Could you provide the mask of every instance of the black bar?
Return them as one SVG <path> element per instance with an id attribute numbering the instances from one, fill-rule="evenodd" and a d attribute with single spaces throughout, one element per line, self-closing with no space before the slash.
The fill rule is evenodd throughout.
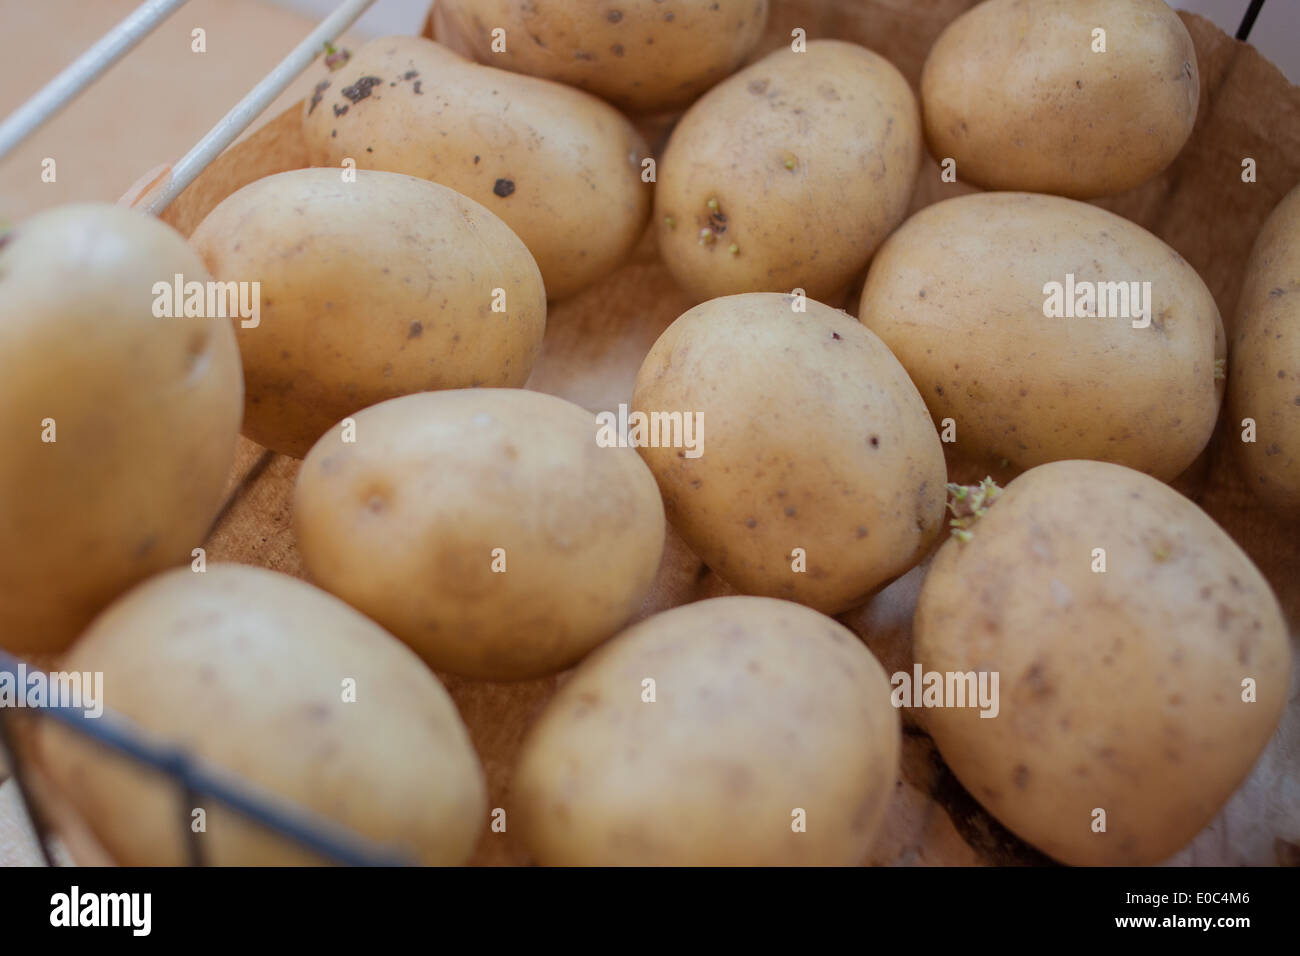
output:
<path id="1" fill-rule="evenodd" d="M 391 941 L 409 947 L 413 933 L 433 948 L 462 947 L 499 950 L 513 934 L 533 949 L 542 941 L 605 953 L 644 943 L 688 950 L 716 939 L 727 952 L 745 951 L 737 942 L 758 937 L 772 951 L 778 938 L 795 936 L 798 952 L 826 952 L 850 932 L 851 947 L 925 954 L 984 950 L 994 941 L 1006 940 L 1011 951 L 1123 940 L 1135 951 L 1184 945 L 1192 939 L 1209 940 L 1217 953 L 1257 948 L 1294 932 L 1294 872 L 1279 868 L 1109 869 L 1036 868 L 747 870 L 549 870 L 525 868 L 442 870 L 309 868 L 293 870 L 157 869 L 0 871 L 0 921 L 7 953 L 37 952 L 16 945 L 30 938 L 68 941 L 72 927 L 51 926 L 56 894 L 150 893 L 150 938 L 188 948 L 201 938 L 205 944 L 258 941 L 259 949 L 289 941 L 297 953 L 318 942 L 332 949 L 346 940 L 364 941 L 369 952 Z M 132 941 L 133 930 L 120 926 L 81 929 L 82 942 Z M 1208 918 L 1209 928 L 1185 925 Z"/>
<path id="2" fill-rule="evenodd" d="M 1250 4 L 1245 14 L 1237 31 L 1235 39 L 1245 42 L 1249 36 L 1260 11 L 1264 3 L 1264 0 L 1251 0 Z"/>

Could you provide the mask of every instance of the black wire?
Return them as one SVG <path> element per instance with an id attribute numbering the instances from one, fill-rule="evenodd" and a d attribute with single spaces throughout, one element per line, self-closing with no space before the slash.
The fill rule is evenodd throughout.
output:
<path id="1" fill-rule="evenodd" d="M 1243 42 L 1247 40 L 1253 27 L 1258 15 L 1264 4 L 1264 0 L 1251 0 L 1250 4 L 1241 22 L 1236 34 L 1236 39 Z"/>
<path id="2" fill-rule="evenodd" d="M 151 741 L 139 727 L 105 709 L 101 717 L 91 718 L 76 708 L 47 706 L 31 709 L 34 715 L 49 717 L 106 748 L 128 756 L 173 778 L 185 793 L 209 796 L 271 831 L 286 836 L 326 859 L 352 866 L 409 866 L 412 860 L 387 848 L 381 847 L 305 809 L 261 791 L 225 773 L 209 768 L 181 749 Z M 17 676 L 19 660 L 0 650 L 0 674 L 8 670 Z M 15 757 L 15 778 L 21 785 L 18 762 Z M 12 750 L 14 745 L 6 741 L 6 747 Z M 0 731 L 6 723 L 0 719 Z M 187 830 L 197 840 L 192 829 Z"/>

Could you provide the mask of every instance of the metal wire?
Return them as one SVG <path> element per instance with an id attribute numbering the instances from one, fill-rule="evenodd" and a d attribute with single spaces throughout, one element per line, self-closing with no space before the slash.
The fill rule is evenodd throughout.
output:
<path id="1" fill-rule="evenodd" d="M 0 159 L 56 114 L 188 0 L 148 0 L 118 24 L 0 124 Z"/>
<path id="2" fill-rule="evenodd" d="M 90 718 L 73 706 L 46 706 L 31 709 L 32 714 L 45 716 L 87 737 L 103 748 L 119 753 L 164 773 L 176 781 L 189 808 L 194 806 L 193 794 L 210 797 L 265 828 L 290 838 L 322 857 L 348 866 L 398 866 L 412 863 L 408 857 L 388 848 L 380 847 L 323 818 L 205 764 L 182 749 L 155 740 L 141 728 L 106 708 L 100 717 Z M 18 679 L 20 660 L 0 650 L 0 673 L 10 672 Z M 6 748 L 13 758 L 15 779 L 20 781 L 16 744 L 8 739 L 13 734 L 6 734 Z M 184 830 L 187 840 L 197 838 L 186 813 Z M 30 802 L 30 789 L 24 788 L 24 795 Z M 24 664 L 29 674 L 37 670 Z M 28 803 L 29 815 L 35 809 Z"/>
<path id="3" fill-rule="evenodd" d="M 335 41 L 375 0 L 345 0 L 265 77 L 182 158 L 173 167 L 160 186 L 155 188 L 138 207 L 156 216 L 164 209 L 223 151 L 298 77 L 324 49 L 326 43 Z"/>
<path id="4" fill-rule="evenodd" d="M 1251 0 L 1250 4 L 1240 24 L 1235 36 L 1238 41 L 1247 41 L 1258 15 L 1262 8 L 1265 0 Z"/>

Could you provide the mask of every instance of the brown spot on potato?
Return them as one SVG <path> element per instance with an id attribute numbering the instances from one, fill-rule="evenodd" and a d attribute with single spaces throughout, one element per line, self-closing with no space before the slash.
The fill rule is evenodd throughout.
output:
<path id="1" fill-rule="evenodd" d="M 1045 698 L 1053 696 L 1056 689 L 1049 679 L 1044 667 L 1041 661 L 1036 661 L 1024 675 L 1023 680 L 1034 697 Z"/>
<path id="2" fill-rule="evenodd" d="M 350 86 L 343 88 L 340 93 L 354 104 L 369 97 L 373 88 L 382 84 L 381 78 L 374 76 L 363 76 Z M 347 108 L 343 107 L 345 112 Z"/>
<path id="3" fill-rule="evenodd" d="M 495 183 L 493 189 L 494 194 L 502 198 L 510 196 L 515 190 L 515 184 L 513 180 L 502 178 L 498 178 Z"/>
<path id="4" fill-rule="evenodd" d="M 322 101 L 324 92 L 330 85 L 330 80 L 325 80 L 316 85 L 310 100 L 308 112 L 309 117 L 316 107 Z"/>
<path id="5" fill-rule="evenodd" d="M 412 339 L 419 338 L 422 334 L 423 330 L 423 326 L 421 322 L 417 320 L 410 323 L 407 339 Z"/>
<path id="6" fill-rule="evenodd" d="M 1026 789 L 1030 771 L 1026 765 L 1021 764 L 1016 766 L 1013 775 L 1013 783 L 1019 789 Z"/>

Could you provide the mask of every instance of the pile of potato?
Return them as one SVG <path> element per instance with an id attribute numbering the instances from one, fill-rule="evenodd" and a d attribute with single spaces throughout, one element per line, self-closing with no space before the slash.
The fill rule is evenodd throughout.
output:
<path id="1" fill-rule="evenodd" d="M 969 793 L 1016 835 L 1065 864 L 1156 864 L 1189 843 L 1245 778 L 1283 716 L 1292 671 L 1288 624 L 1265 578 L 1224 530 L 1174 488 L 1223 425 L 1261 510 L 1300 518 L 1300 186 L 1273 213 L 1252 254 L 1231 343 L 1207 285 L 1173 249 L 1133 222 L 1084 201 L 1134 188 L 1169 166 L 1191 134 L 1201 93 L 1195 53 L 1185 26 L 1161 0 L 987 0 L 949 24 L 928 56 L 917 94 L 884 52 L 795 32 L 787 49 L 750 57 L 769 17 L 768 0 L 631 0 L 542 4 L 440 0 L 443 40 L 379 38 L 321 74 L 301 113 L 309 167 L 256 180 L 218 203 L 187 241 L 163 224 L 117 206 L 68 206 L 33 217 L 0 243 L 0 646 L 79 671 L 103 671 L 108 708 L 254 785 L 428 864 L 464 863 L 482 834 L 516 827 L 539 864 L 859 864 L 875 842 L 899 779 L 900 686 L 840 616 L 920 566 L 912 658 L 924 672 L 998 675 L 996 716 L 972 706 L 922 706 L 915 715 Z M 544 346 L 548 304 L 583 293 L 624 263 L 647 234 L 678 284 L 695 302 L 643 356 L 630 410 L 698 417 L 700 447 L 601 441 L 597 411 L 525 387 Z M 185 856 L 170 784 L 51 727 L 39 739 L 42 767 L 122 864 L 181 863 Z M 294 536 L 313 586 L 271 569 L 204 561 L 240 431 L 269 450 L 301 460 L 293 501 Z M 508 682 L 574 669 L 523 741 L 507 807 L 489 807 L 482 764 L 437 672 Z M 155 287 L 174 278 L 261 283 L 258 317 L 158 315 Z M 213 863 L 311 863 L 305 850 L 216 807 L 203 837 Z M 732 592 L 642 618 L 663 573 L 667 526 Z M 907 213 L 919 175 L 952 176 L 982 190 Z M 680 111 L 665 144 L 651 152 L 647 117 Z"/>

